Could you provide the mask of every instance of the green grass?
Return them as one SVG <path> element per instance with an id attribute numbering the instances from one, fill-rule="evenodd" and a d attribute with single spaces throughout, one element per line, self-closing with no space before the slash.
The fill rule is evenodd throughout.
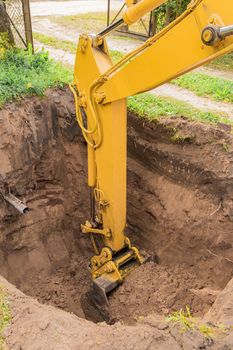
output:
<path id="1" fill-rule="evenodd" d="M 43 34 L 37 33 L 34 32 L 33 35 L 34 39 L 48 46 L 55 47 L 53 48 L 60 49 L 70 52 L 75 54 L 77 49 L 77 44 L 67 40 L 61 40 L 54 37 L 48 36 Z"/>
<path id="2" fill-rule="evenodd" d="M 233 71 L 233 53 L 232 53 L 225 55 L 216 59 L 208 64 L 209 67 L 216 69 L 224 70 L 229 71 Z"/>
<path id="3" fill-rule="evenodd" d="M 198 73 L 190 73 L 182 76 L 172 81 L 172 83 L 180 87 L 188 89 L 192 91 L 199 96 L 204 96 L 212 98 L 213 100 L 233 103 L 233 81 L 226 80 L 221 78 L 209 76 L 202 73 Z"/>
<path id="4" fill-rule="evenodd" d="M 0 349 L 3 350 L 7 349 L 5 343 L 5 338 L 3 334 L 4 331 L 6 327 L 9 323 L 11 319 L 11 314 L 9 304 L 7 298 L 7 294 L 3 287 L 1 285 L 0 288 Z"/>
<path id="5" fill-rule="evenodd" d="M 202 322 L 201 319 L 197 318 L 198 317 L 193 317 L 188 306 L 186 306 L 186 310 L 182 310 L 176 311 L 166 317 L 166 321 L 173 324 L 177 325 L 179 328 L 181 333 L 184 333 L 189 331 L 200 332 L 204 337 L 209 338 L 217 338 L 221 337 L 229 331 L 232 327 L 228 327 L 223 324 L 210 325 Z"/>
<path id="6" fill-rule="evenodd" d="M 92 12 L 88 13 L 66 16 L 55 16 L 51 17 L 51 20 L 60 25 L 65 27 L 76 31 L 80 33 L 97 33 L 106 27 L 107 23 L 107 17 L 106 12 Z M 142 23 L 139 21 L 130 26 L 130 30 L 144 34 L 146 33 Z M 110 22 L 114 18 L 117 12 L 111 10 L 111 15 Z M 149 15 L 144 16 L 144 21 L 149 22 Z M 120 36 L 120 32 L 115 32 L 111 35 L 116 36 L 114 35 Z M 129 38 L 127 40 L 133 40 L 135 39 Z M 92 27 L 94 22 L 94 28 Z M 121 17 L 119 15 L 118 19 Z"/>
<path id="7" fill-rule="evenodd" d="M 140 116 L 145 117 L 151 121 L 157 119 L 161 117 L 184 116 L 191 120 L 203 122 L 208 123 L 217 124 L 218 122 L 222 122 L 228 124 L 232 124 L 232 121 L 227 118 L 226 116 L 210 112 L 201 111 L 191 106 L 187 103 L 178 101 L 172 98 L 158 97 L 148 93 L 144 93 L 128 98 L 128 107 L 131 111 L 136 113 Z"/>
<path id="8" fill-rule="evenodd" d="M 110 55 L 112 59 L 113 63 L 115 63 L 119 61 L 124 55 L 124 54 L 116 50 L 110 50 Z"/>
<path id="9" fill-rule="evenodd" d="M 183 310 L 176 311 L 166 317 L 167 322 L 178 324 L 181 329 L 182 332 L 186 332 L 187 331 L 192 330 L 195 328 L 194 319 L 191 314 L 190 310 L 188 306 L 186 306 L 186 310 L 185 311 Z"/>
<path id="10" fill-rule="evenodd" d="M 38 33 L 34 33 L 33 35 L 34 39 L 45 45 L 53 47 L 57 49 L 59 49 L 75 54 L 77 49 L 77 44 L 74 43 L 70 41 L 57 39 L 57 38 Z M 110 55 L 114 63 L 115 63 L 121 59 L 124 55 L 124 54 L 116 50 L 110 50 Z"/>
<path id="11" fill-rule="evenodd" d="M 96 33 L 103 29 L 106 25 L 106 21 L 107 21 L 105 12 L 94 12 L 92 13 L 88 13 L 75 15 L 63 16 L 56 16 L 51 18 L 54 22 L 65 27 L 70 29 L 74 29 L 78 32 L 84 33 L 96 31 L 94 32 Z M 93 26 L 93 22 L 94 24 L 94 29 Z"/>
<path id="12" fill-rule="evenodd" d="M 17 49 L 13 50 L 7 50 L 4 56 L 0 61 L 0 109 L 5 102 L 16 100 L 23 96 L 36 95 L 43 95 L 46 89 L 52 87 L 62 87 L 69 82 L 72 81 L 72 75 L 71 71 L 65 68 L 60 64 L 50 59 L 47 52 L 42 51 L 33 55 L 29 52 Z"/>

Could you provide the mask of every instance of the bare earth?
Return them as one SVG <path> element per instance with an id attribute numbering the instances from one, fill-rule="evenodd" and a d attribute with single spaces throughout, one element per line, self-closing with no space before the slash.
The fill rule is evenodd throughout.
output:
<path id="1" fill-rule="evenodd" d="M 61 16 L 72 15 L 81 13 L 96 12 L 102 12 L 107 10 L 107 2 L 104 0 L 98 0 L 90 1 L 81 0 L 77 1 L 46 1 L 46 4 L 44 1 L 38 2 L 31 2 L 30 6 L 31 8 L 31 12 L 32 16 L 42 16 L 63 15 Z M 111 0 L 111 10 L 118 10 L 121 5 L 121 1 L 117 1 Z"/>
<path id="2" fill-rule="evenodd" d="M 169 349 L 176 350 L 208 349 L 213 350 L 231 350 L 233 347 L 233 332 L 226 329 L 225 334 L 219 336 L 213 340 L 198 333 L 193 331 L 181 332 L 179 327 L 167 324 L 164 319 L 152 315 L 147 317 L 142 320 L 136 326 L 126 326 L 118 323 L 113 326 L 109 326 L 105 324 L 96 325 L 88 321 L 81 319 L 74 315 L 52 307 L 39 304 L 36 300 L 26 296 L 5 280 L 4 278 L 0 277 L 0 284 L 7 289 L 12 313 L 12 320 L 11 324 L 5 331 L 7 347 L 11 350 L 104 350 L 112 349 L 113 350 L 140 350 L 144 349 L 153 350 L 165 350 Z M 232 286 L 228 289 L 228 293 L 232 293 Z"/>

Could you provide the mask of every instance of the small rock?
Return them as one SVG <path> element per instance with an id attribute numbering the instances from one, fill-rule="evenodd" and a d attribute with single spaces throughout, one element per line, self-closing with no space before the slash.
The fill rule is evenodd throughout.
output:
<path id="1" fill-rule="evenodd" d="M 47 329 L 50 323 L 51 322 L 46 321 L 44 322 L 42 322 L 39 327 L 40 327 L 41 330 L 43 330 Z"/>
<path id="2" fill-rule="evenodd" d="M 169 328 L 168 324 L 164 322 L 165 323 L 160 323 L 157 328 L 160 330 L 164 330 Z"/>

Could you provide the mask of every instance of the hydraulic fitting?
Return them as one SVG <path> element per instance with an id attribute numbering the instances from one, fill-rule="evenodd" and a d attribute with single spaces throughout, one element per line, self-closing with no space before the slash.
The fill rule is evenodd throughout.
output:
<path id="1" fill-rule="evenodd" d="M 203 43 L 208 46 L 214 46 L 224 39 L 228 36 L 233 35 L 233 25 L 222 27 L 215 25 L 208 25 L 203 29 L 201 38 Z"/>

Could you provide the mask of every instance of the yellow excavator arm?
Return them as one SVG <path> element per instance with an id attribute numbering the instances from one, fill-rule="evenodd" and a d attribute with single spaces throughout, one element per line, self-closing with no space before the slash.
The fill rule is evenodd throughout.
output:
<path id="1" fill-rule="evenodd" d="M 233 51 L 233 0 L 199 0 L 191 1 L 186 11 L 171 24 L 114 65 L 110 58 L 105 38 L 110 33 L 121 25 L 134 23 L 148 12 L 163 4 L 165 0 L 142 0 L 128 7 L 122 19 L 114 23 L 95 36 L 81 34 L 78 45 L 74 73 L 74 82 L 71 88 L 74 94 L 76 107 L 77 119 L 88 146 L 88 184 L 91 190 L 91 215 L 82 228 L 83 233 L 90 235 L 96 254 L 91 260 L 90 265 L 94 282 L 92 290 L 92 300 L 95 305 L 107 303 L 106 294 L 118 285 L 132 269 L 144 261 L 137 248 L 132 246 L 129 239 L 125 234 L 126 218 L 126 140 L 127 122 L 126 97 L 154 88 L 207 62 L 219 56 Z"/>

